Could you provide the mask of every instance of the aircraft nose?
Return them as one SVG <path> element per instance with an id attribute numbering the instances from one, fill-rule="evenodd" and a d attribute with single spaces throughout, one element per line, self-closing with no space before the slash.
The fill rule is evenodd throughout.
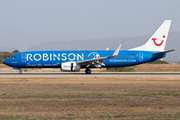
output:
<path id="1" fill-rule="evenodd" d="M 9 65 L 8 64 L 8 59 L 4 59 L 6 60 L 3 60 L 3 64 Z"/>

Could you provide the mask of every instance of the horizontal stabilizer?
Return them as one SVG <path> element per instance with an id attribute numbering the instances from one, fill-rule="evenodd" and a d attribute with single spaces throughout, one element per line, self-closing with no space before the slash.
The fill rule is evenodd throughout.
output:
<path id="1" fill-rule="evenodd" d="M 108 48 L 105 50 L 109 50 L 109 46 Z"/>
<path id="2" fill-rule="evenodd" d="M 161 52 L 155 53 L 152 55 L 159 55 L 163 54 L 174 51 L 176 50 L 174 49 L 165 51 Z"/>

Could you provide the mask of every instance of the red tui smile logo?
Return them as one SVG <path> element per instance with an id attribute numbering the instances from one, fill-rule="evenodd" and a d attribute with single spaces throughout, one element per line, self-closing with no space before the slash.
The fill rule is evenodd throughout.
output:
<path id="1" fill-rule="evenodd" d="M 160 41 L 162 42 L 158 44 L 159 43 L 156 43 L 157 38 L 156 40 L 156 38 L 152 38 L 153 41 L 156 46 L 161 46 L 163 44 L 164 40 Z M 165 38 L 165 35 L 163 35 L 163 38 Z"/>

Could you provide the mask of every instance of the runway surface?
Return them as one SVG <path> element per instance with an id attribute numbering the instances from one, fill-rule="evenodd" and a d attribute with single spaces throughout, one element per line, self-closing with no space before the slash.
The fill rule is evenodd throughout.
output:
<path id="1" fill-rule="evenodd" d="M 96 77 L 94 76 L 102 77 L 113 76 L 111 77 L 116 76 L 180 76 L 180 72 L 95 72 L 91 74 L 79 73 L 60 72 L 58 73 L 21 73 L 23 74 L 15 73 L 0 73 L 0 77 Z"/>

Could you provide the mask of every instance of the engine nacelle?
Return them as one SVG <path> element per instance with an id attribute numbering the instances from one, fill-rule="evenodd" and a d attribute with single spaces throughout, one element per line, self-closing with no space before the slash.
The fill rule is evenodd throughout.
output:
<path id="1" fill-rule="evenodd" d="M 61 71 L 80 71 L 80 65 L 75 62 L 64 62 L 66 63 L 61 63 Z"/>

